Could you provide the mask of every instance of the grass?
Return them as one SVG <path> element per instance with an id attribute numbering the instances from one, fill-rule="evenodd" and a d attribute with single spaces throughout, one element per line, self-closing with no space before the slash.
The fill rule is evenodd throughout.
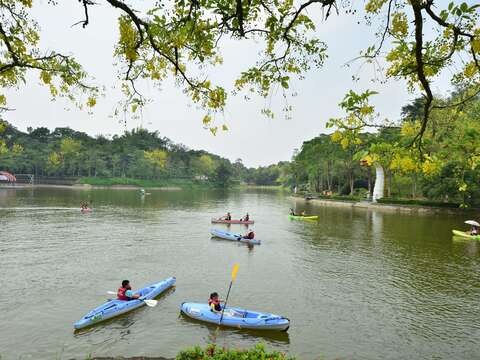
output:
<path id="1" fill-rule="evenodd" d="M 96 186 L 133 186 L 141 188 L 164 187 L 197 188 L 195 187 L 204 188 L 214 187 L 214 184 L 208 182 L 191 180 L 192 179 L 161 179 L 157 180 L 143 179 L 137 179 L 121 177 L 109 178 L 83 177 L 76 182 L 80 184 L 86 184 Z"/>
<path id="2" fill-rule="evenodd" d="M 198 346 L 182 351 L 176 356 L 176 360 L 268 360 L 294 360 L 294 358 L 290 357 L 283 353 L 275 351 L 271 352 L 267 351 L 262 344 L 258 344 L 253 348 L 244 350 L 238 349 L 228 349 L 216 347 L 215 345 L 210 345 L 205 348 L 202 348 Z"/>

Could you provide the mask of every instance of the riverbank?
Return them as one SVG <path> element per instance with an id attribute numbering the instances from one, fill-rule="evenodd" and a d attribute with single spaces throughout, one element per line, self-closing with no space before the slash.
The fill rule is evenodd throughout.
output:
<path id="1" fill-rule="evenodd" d="M 383 203 L 374 203 L 367 201 L 336 200 L 312 198 L 307 200 L 299 195 L 293 195 L 291 196 L 294 200 L 307 203 L 311 203 L 322 206 L 326 206 L 350 208 L 373 210 L 379 211 L 392 212 L 415 213 L 426 213 L 430 214 L 437 213 L 451 213 L 468 212 L 479 211 L 475 208 L 457 208 L 439 207 L 419 205 L 407 205 Z"/>
<path id="2" fill-rule="evenodd" d="M 234 360 L 240 359 L 257 360 L 265 359 L 276 360 L 294 360 L 294 358 L 288 356 L 284 353 L 276 351 L 267 351 L 263 344 L 257 344 L 256 346 L 250 349 L 228 349 L 217 347 L 214 345 L 209 345 L 204 348 L 198 346 L 180 351 L 175 358 L 177 360 L 196 360 L 200 359 L 209 360 L 221 360 L 225 359 Z M 168 358 L 162 357 L 149 357 L 145 356 L 125 357 L 120 356 L 114 357 L 94 357 L 90 356 L 85 359 L 88 360 L 169 360 Z"/>
<path id="3" fill-rule="evenodd" d="M 115 178 L 106 178 L 82 177 L 73 185 L 88 185 L 92 186 L 113 188 L 113 187 L 125 189 L 137 188 L 160 189 L 202 188 L 209 188 L 215 186 L 212 183 L 204 181 L 189 179 L 163 179 L 159 180 L 139 179 L 117 177 Z"/>

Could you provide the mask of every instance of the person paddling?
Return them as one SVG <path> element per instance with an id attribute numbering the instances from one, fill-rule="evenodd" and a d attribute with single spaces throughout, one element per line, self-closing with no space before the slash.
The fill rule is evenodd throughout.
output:
<path id="1" fill-rule="evenodd" d="M 250 240 L 254 239 L 255 235 L 253 229 L 249 229 L 247 233 L 243 236 L 244 239 L 248 239 Z"/>
<path id="2" fill-rule="evenodd" d="M 243 221 L 249 221 L 249 215 L 247 212 L 246 215 L 240 220 Z"/>
<path id="3" fill-rule="evenodd" d="M 120 300 L 127 301 L 140 298 L 140 294 L 134 294 L 131 288 L 129 280 L 123 280 L 122 282 L 122 286 L 118 289 L 117 294 L 117 299 Z"/>
<path id="4" fill-rule="evenodd" d="M 470 235 L 475 236 L 479 234 L 478 227 L 474 225 L 472 225 L 470 233 Z"/>
<path id="5" fill-rule="evenodd" d="M 228 213 L 219 219 L 224 220 L 230 221 L 232 218 L 230 212 L 226 212 Z"/>
<path id="6" fill-rule="evenodd" d="M 224 302 L 220 300 L 217 292 L 214 292 L 210 294 L 210 297 L 208 303 L 211 310 L 213 312 L 217 313 L 222 312 L 222 309 L 221 302 Z"/>

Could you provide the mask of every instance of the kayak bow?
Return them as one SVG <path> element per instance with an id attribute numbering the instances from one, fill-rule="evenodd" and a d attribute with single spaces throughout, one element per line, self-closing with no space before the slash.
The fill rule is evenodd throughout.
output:
<path id="1" fill-rule="evenodd" d="M 307 216 L 295 215 L 291 215 L 290 213 L 289 218 L 292 219 L 298 220 L 296 219 L 303 220 L 317 220 L 318 218 L 318 216 Z"/>
<path id="2" fill-rule="evenodd" d="M 469 234 L 471 233 L 458 230 L 452 230 L 453 235 L 456 236 L 473 240 L 480 240 L 480 235 L 471 235 Z"/>
<path id="3" fill-rule="evenodd" d="M 131 311 L 146 304 L 143 300 L 149 300 L 156 297 L 166 290 L 174 285 L 176 281 L 176 277 L 172 277 L 138 290 L 133 293 L 141 295 L 140 299 L 126 301 L 117 299 L 108 301 L 91 311 L 74 324 L 74 329 L 81 329 L 93 325 L 97 323 L 120 315 Z"/>
<path id="4" fill-rule="evenodd" d="M 237 241 L 253 244 L 260 244 L 261 242 L 260 240 L 256 239 L 247 239 L 243 238 L 243 235 L 239 234 L 235 234 L 228 232 L 216 229 L 211 229 L 211 235 L 215 237 L 221 238 L 226 240 Z"/>

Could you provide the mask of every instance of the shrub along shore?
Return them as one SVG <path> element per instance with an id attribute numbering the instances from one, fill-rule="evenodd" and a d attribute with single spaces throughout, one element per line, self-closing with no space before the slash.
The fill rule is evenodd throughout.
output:
<path id="1" fill-rule="evenodd" d="M 256 346 L 250 349 L 228 349 L 217 347 L 214 345 L 209 345 L 204 348 L 198 346 L 180 351 L 175 358 L 177 360 L 257 360 L 262 360 L 266 359 L 271 360 L 294 360 L 295 358 L 287 356 L 285 353 L 275 351 L 271 352 L 265 350 L 264 344 L 257 344 Z M 161 357 L 144 357 L 140 356 L 125 358 L 127 357 L 96 357 L 90 356 L 85 359 L 88 360 L 168 360 L 167 358 Z"/>

